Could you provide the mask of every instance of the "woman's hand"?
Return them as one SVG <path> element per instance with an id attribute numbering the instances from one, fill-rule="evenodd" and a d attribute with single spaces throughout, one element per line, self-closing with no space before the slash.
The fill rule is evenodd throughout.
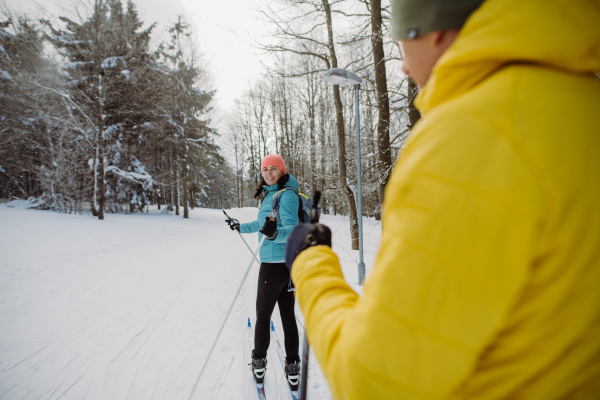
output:
<path id="1" fill-rule="evenodd" d="M 240 223 L 239 221 L 235 219 L 227 218 L 225 221 L 229 226 L 231 230 L 237 230 L 239 233 L 240 231 Z"/>
<path id="2" fill-rule="evenodd" d="M 266 221 L 262 228 L 259 232 L 265 235 L 266 239 L 272 241 L 276 238 L 278 233 L 277 228 L 277 222 L 274 220 L 270 220 L 269 217 L 266 217 Z"/>

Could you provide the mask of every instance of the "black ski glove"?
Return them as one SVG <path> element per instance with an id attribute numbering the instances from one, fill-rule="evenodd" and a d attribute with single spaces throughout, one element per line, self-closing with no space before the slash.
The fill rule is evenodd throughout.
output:
<path id="1" fill-rule="evenodd" d="M 278 233 L 277 228 L 277 223 L 275 220 L 271 221 L 268 216 L 267 218 L 266 216 L 266 221 L 262 228 L 259 232 L 265 235 L 266 239 L 271 241 L 275 239 Z"/>
<path id="2" fill-rule="evenodd" d="M 326 245 L 332 247 L 331 230 L 326 226 L 318 223 L 314 224 L 307 224 L 305 223 L 296 225 L 288 237 L 286 248 L 286 264 L 291 272 L 292 265 L 296 257 L 306 248 L 318 245 Z"/>
<path id="3" fill-rule="evenodd" d="M 240 223 L 238 220 L 229 218 L 224 221 L 229 225 L 229 226 L 231 230 L 237 230 L 239 233 L 240 231 Z"/>

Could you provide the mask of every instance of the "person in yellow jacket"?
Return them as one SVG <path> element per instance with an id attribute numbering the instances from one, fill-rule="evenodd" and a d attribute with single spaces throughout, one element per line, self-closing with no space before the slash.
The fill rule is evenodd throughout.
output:
<path id="1" fill-rule="evenodd" d="M 422 114 L 396 164 L 385 193 L 381 249 L 365 285 L 364 296 L 357 295 L 344 280 L 338 258 L 331 248 L 306 239 L 309 234 L 328 236 L 322 226 L 298 226 L 290 236 L 292 276 L 306 321 L 307 335 L 336 399 L 600 399 L 600 84 L 592 73 L 600 71 L 600 2 L 596 1 L 490 0 L 478 2 L 441 0 L 392 0 L 393 33 L 404 49 L 404 69 L 422 87 L 416 103 Z"/>

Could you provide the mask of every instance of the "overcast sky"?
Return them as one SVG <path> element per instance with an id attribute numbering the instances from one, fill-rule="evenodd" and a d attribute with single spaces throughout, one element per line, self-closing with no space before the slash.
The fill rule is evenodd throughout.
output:
<path id="1" fill-rule="evenodd" d="M 200 51 L 204 56 L 204 61 L 208 63 L 208 70 L 214 80 L 212 89 L 217 89 L 216 104 L 222 116 L 233 106 L 233 100 L 241 95 L 248 86 L 248 82 L 258 78 L 262 70 L 260 59 L 267 61 L 269 56 L 261 56 L 259 51 L 253 48 L 252 44 L 268 36 L 270 27 L 262 21 L 256 10 L 255 0 L 232 0 L 226 1 L 204 0 L 134 0 L 141 19 L 147 26 L 154 22 L 158 24 L 153 35 L 155 42 L 169 39 L 166 28 L 177 19 L 177 15 L 184 14 L 193 25 L 198 37 Z M 35 19 L 42 17 L 39 10 L 40 6 L 55 14 L 63 14 L 61 7 L 70 8 L 70 4 L 76 0 L 0 0 L 8 5 L 11 9 L 28 13 Z M 222 121 L 218 124 L 221 131 L 224 127 Z M 92 3 L 94 0 L 83 0 Z M 128 0 L 123 0 L 124 5 Z"/>
<path id="2" fill-rule="evenodd" d="M 137 0 L 139 12 L 144 21 L 157 21 L 159 25 L 157 31 L 165 31 L 165 27 L 171 22 L 175 21 L 178 14 L 185 14 L 193 24 L 198 35 L 200 49 L 209 65 L 209 69 L 215 80 L 214 84 L 217 90 L 217 101 L 223 112 L 232 107 L 233 100 L 241 95 L 244 89 L 248 87 L 248 81 L 258 78 L 262 70 L 260 62 L 260 52 L 251 45 L 268 35 L 268 27 L 260 19 L 259 14 L 255 10 L 255 0 L 232 0 L 226 1 L 204 0 Z M 267 60 L 269 56 L 262 56 L 262 60 Z"/>

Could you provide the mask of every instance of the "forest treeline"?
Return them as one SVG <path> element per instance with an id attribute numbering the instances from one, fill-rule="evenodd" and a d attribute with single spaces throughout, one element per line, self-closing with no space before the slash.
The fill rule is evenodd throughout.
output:
<path id="1" fill-rule="evenodd" d="M 301 191 L 312 194 L 317 188 L 323 192 L 323 212 L 349 216 L 354 248 L 358 246 L 357 239 L 355 105 L 353 88 L 330 85 L 321 78 L 329 68 L 346 68 L 363 78 L 360 93 L 360 117 L 363 214 L 380 218 L 385 186 L 406 137 L 419 115 L 411 104 L 417 89 L 401 72 L 401 53 L 389 36 L 390 4 L 379 0 L 273 0 L 258 3 L 257 13 L 272 29 L 272 37 L 256 39 L 253 44 L 271 56 L 262 78 L 251 83 L 226 117 L 228 127 L 218 134 L 210 118 L 214 92 L 204 89 L 205 74 L 187 24 L 182 18 L 169 29 L 170 41 L 151 48 L 150 42 L 155 26 L 143 30 L 134 3 L 117 0 L 96 1 L 90 17 L 80 22 L 61 17 L 58 22 L 6 19 L 0 26 L 0 84 L 2 92 L 0 116 L 0 186 L 3 197 L 40 198 L 42 207 L 67 211 L 89 209 L 101 218 L 104 212 L 130 212 L 156 203 L 174 208 L 203 207 L 256 206 L 253 187 L 260 182 L 260 161 L 269 152 L 283 155 L 288 169 L 298 180 Z M 216 145 L 220 133 L 222 149 Z"/>
<path id="2" fill-rule="evenodd" d="M 88 211 L 102 220 L 105 212 L 124 212 L 143 211 L 148 204 L 166 205 L 178 213 L 180 205 L 185 218 L 190 206 L 227 206 L 234 185 L 225 183 L 227 166 L 215 141 L 216 132 L 211 125 L 209 113 L 214 92 L 202 89 L 203 73 L 189 27 L 181 18 L 169 28 L 170 41 L 151 48 L 150 41 L 154 25 L 144 30 L 133 2 L 123 3 L 119 0 L 95 1 L 90 17 L 82 21 L 74 21 L 65 17 L 54 23 L 47 20 L 32 22 L 25 16 L 4 20 L 0 26 L 0 186 L 3 197 L 35 198 L 39 208 L 60 210 L 65 212 Z"/>

